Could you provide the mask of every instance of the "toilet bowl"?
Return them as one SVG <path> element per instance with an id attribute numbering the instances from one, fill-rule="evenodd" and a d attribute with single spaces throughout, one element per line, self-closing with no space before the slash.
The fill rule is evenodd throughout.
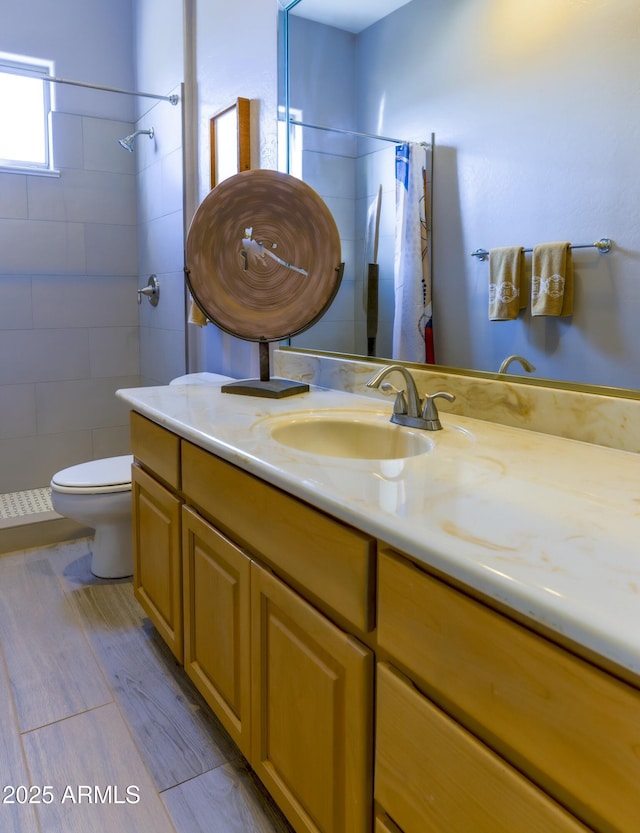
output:
<path id="1" fill-rule="evenodd" d="M 133 461 L 132 454 L 96 460 L 69 467 L 55 474 L 51 481 L 51 500 L 54 512 L 96 530 L 92 551 L 91 572 L 101 578 L 118 578 L 130 576 L 133 572 L 132 533 L 131 465 Z"/>
<path id="2" fill-rule="evenodd" d="M 90 461 L 64 469 L 54 475 L 50 483 L 52 508 L 60 515 L 96 530 L 92 552 L 91 571 L 95 576 L 103 578 L 118 578 L 131 576 L 133 572 L 131 474 L 132 454 Z M 207 385 L 231 381 L 231 377 L 215 373 L 203 372 L 181 376 L 171 381 L 172 385 L 198 384 Z"/>

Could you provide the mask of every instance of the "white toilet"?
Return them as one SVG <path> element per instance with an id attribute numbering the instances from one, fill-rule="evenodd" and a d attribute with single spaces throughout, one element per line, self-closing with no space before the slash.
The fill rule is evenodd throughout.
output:
<path id="1" fill-rule="evenodd" d="M 96 460 L 69 467 L 55 474 L 51 481 L 51 500 L 54 512 L 96 530 L 92 551 L 91 572 L 100 578 L 119 578 L 132 575 L 133 569 L 131 511 L 131 476 L 132 454 Z"/>
<path id="2" fill-rule="evenodd" d="M 91 572 L 99 578 L 118 578 L 131 576 L 133 572 L 131 476 L 132 454 L 91 461 L 69 467 L 55 474 L 50 482 L 52 507 L 56 513 L 96 530 L 92 551 Z M 205 372 L 183 376 L 173 380 L 170 384 L 209 384 L 230 381 L 230 377 Z"/>

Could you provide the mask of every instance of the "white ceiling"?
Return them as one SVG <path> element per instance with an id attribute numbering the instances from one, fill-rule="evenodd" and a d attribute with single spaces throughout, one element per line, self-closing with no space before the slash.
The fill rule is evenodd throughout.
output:
<path id="1" fill-rule="evenodd" d="M 289 13 L 339 28 L 353 33 L 357 33 L 409 2 L 411 0 L 302 0 Z"/>

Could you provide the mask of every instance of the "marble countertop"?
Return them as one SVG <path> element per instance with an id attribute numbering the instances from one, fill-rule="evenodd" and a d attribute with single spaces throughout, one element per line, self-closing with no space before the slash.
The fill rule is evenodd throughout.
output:
<path id="1" fill-rule="evenodd" d="M 270 437 L 273 422 L 329 408 L 350 415 L 357 411 L 363 421 L 387 424 L 392 408 L 392 400 L 320 388 L 289 398 L 275 400 L 221 393 L 219 383 L 119 390 L 118 396 L 139 412 L 190 441 L 410 555 L 416 561 L 433 567 L 635 674 L 640 674 L 640 455 L 441 412 L 442 431 L 427 433 L 433 447 L 426 453 L 402 459 L 364 460 L 314 455 L 285 446 Z"/>

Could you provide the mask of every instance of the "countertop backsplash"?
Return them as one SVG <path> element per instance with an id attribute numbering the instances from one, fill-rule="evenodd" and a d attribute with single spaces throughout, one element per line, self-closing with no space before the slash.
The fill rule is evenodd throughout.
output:
<path id="1" fill-rule="evenodd" d="M 439 400 L 438 407 L 442 411 L 636 453 L 640 453 L 640 399 L 521 383 L 514 376 L 492 379 L 447 373 L 442 370 L 411 367 L 420 394 L 445 390 L 457 396 L 454 403 Z M 391 361 L 372 362 L 335 356 L 287 350 L 275 350 L 273 375 L 298 380 L 332 389 L 379 397 L 380 392 L 366 388 L 368 378 Z"/>

